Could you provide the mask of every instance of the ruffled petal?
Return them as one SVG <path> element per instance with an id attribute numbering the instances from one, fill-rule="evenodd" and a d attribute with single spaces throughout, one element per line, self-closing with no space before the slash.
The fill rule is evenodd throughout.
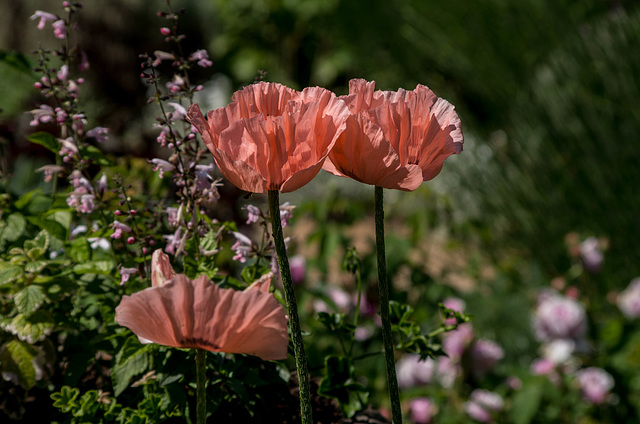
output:
<path id="1" fill-rule="evenodd" d="M 349 117 L 346 131 L 342 134 L 329 156 L 329 161 L 325 162 L 325 170 L 341 176 L 347 176 L 364 183 L 388 188 L 408 191 L 415 190 L 422 182 L 421 170 L 416 166 L 403 166 L 399 157 L 385 138 L 382 129 L 367 119 L 363 114 Z"/>
<path id="2" fill-rule="evenodd" d="M 123 298 L 116 310 L 116 321 L 121 325 L 129 328 L 139 337 L 167 346 L 185 348 L 194 348 L 231 353 L 242 353 L 257 356 L 265 360 L 277 360 L 286 358 L 288 341 L 285 312 L 281 304 L 270 293 L 264 291 L 265 282 L 258 284 L 259 288 L 241 292 L 230 289 L 222 289 L 203 276 L 192 281 L 183 275 L 179 275 L 161 287 L 153 287 Z"/>

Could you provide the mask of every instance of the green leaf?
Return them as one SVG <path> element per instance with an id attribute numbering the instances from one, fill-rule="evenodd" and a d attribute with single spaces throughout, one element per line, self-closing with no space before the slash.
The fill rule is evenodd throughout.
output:
<path id="1" fill-rule="evenodd" d="M 36 371 L 32 362 L 37 355 L 37 350 L 32 346 L 19 340 L 12 340 L 4 345 L 0 351 L 0 362 L 2 365 L 2 372 L 7 380 L 7 376 L 15 378 L 19 385 L 27 391 L 34 386 L 36 382 Z"/>
<path id="2" fill-rule="evenodd" d="M 9 216 L 6 221 L 6 226 L 1 230 L 0 237 L 5 239 L 9 241 L 15 241 L 19 239 L 22 235 L 25 230 L 26 226 L 26 221 L 23 215 L 17 212 L 10 215 Z"/>
<path id="3" fill-rule="evenodd" d="M 46 230 L 42 230 L 33 240 L 29 240 L 25 241 L 24 246 L 24 251 L 32 260 L 36 260 L 40 258 L 47 250 L 49 246 L 50 238 L 49 234 Z"/>
<path id="4" fill-rule="evenodd" d="M 0 260 L 0 287 L 4 285 L 8 284 L 22 277 L 23 273 L 22 268 L 18 266 L 7 263 Z"/>
<path id="5" fill-rule="evenodd" d="M 524 382 L 522 389 L 517 392 L 514 396 L 513 401 L 511 422 L 515 424 L 527 424 L 531 423 L 536 413 L 539 409 L 545 382 L 542 378 L 534 378 Z"/>
<path id="6" fill-rule="evenodd" d="M 25 138 L 33 143 L 38 144 L 46 148 L 52 152 L 56 154 L 59 152 L 60 148 L 59 143 L 55 137 L 51 134 L 44 132 L 38 132 L 29 135 Z"/>
<path id="7" fill-rule="evenodd" d="M 30 62 L 28 58 L 23 54 L 19 52 L 10 52 L 0 51 L 0 62 L 3 62 L 15 69 L 29 76 L 29 77 L 33 77 L 34 73 Z"/>
<path id="8" fill-rule="evenodd" d="M 41 272 L 47 265 L 49 265 L 50 261 L 44 260 L 36 260 L 38 261 L 27 262 L 25 266 L 25 272 L 30 273 L 37 274 Z"/>
<path id="9" fill-rule="evenodd" d="M 89 158 L 93 159 L 96 164 L 104 166 L 113 166 L 113 162 L 103 154 L 103 152 L 95 146 L 89 145 L 82 149 L 82 155 Z"/>
<path id="10" fill-rule="evenodd" d="M 150 345 L 142 345 L 138 340 L 136 336 L 131 336 L 125 342 L 123 346 L 116 356 L 115 360 L 115 364 L 112 370 L 113 387 L 115 397 L 119 396 L 129 385 L 131 378 L 146 371 L 148 364 L 148 351 L 151 349 Z"/>
<path id="11" fill-rule="evenodd" d="M 97 261 L 90 261 L 83 263 L 78 264 L 73 267 L 73 271 L 77 274 L 102 274 L 109 275 L 115 266 L 114 262 L 110 260 L 101 260 Z"/>
<path id="12" fill-rule="evenodd" d="M 42 310 L 38 310 L 29 316 L 21 313 L 17 315 L 12 319 L 9 322 L 5 321 L 2 324 L 2 328 L 6 331 L 8 331 L 15 335 L 21 340 L 31 343 L 43 340 L 50 333 L 54 326 L 54 322 L 50 315 Z"/>
<path id="13" fill-rule="evenodd" d="M 39 308 L 46 299 L 46 297 L 41 287 L 36 285 L 29 285 L 20 290 L 15 296 L 15 302 L 19 312 L 26 315 L 31 315 L 35 310 Z"/>
<path id="14" fill-rule="evenodd" d="M 332 398 L 337 400 L 344 415 L 348 418 L 352 417 L 356 412 L 365 408 L 367 404 L 369 394 L 365 387 L 354 379 L 353 373 L 354 371 L 350 359 L 345 357 L 330 356 L 325 359 L 325 375 L 320 384 L 318 389 L 318 393 L 326 397 Z"/>
<path id="15" fill-rule="evenodd" d="M 91 251 L 90 246 L 86 238 L 83 237 L 79 238 L 75 238 L 71 243 L 71 249 L 69 250 L 69 254 L 74 261 L 80 263 L 84 263 L 88 261 L 91 257 Z"/>
<path id="16" fill-rule="evenodd" d="M 77 409 L 78 405 L 75 401 L 80 391 L 76 388 L 72 388 L 68 386 L 63 386 L 60 392 L 56 392 L 50 395 L 53 401 L 53 406 L 59 409 L 63 412 L 66 413 L 71 411 Z"/>

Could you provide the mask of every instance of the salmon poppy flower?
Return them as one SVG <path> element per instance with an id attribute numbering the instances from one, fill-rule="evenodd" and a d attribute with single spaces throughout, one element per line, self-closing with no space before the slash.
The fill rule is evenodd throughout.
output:
<path id="1" fill-rule="evenodd" d="M 362 79 L 354 79 L 349 82 L 349 94 L 341 97 L 347 104 L 352 115 L 348 120 L 346 130 L 342 133 L 324 165 L 324 169 L 336 175 L 349 177 L 361 182 L 382 187 L 410 191 L 414 190 L 423 182 L 433 178 L 441 171 L 445 158 L 462 151 L 463 138 L 459 117 L 450 103 L 438 97 L 426 86 L 418 85 L 415 90 L 375 91 L 375 82 L 368 82 Z"/>
<path id="2" fill-rule="evenodd" d="M 151 342 L 167 346 L 182 348 L 198 348 L 215 352 L 242 353 L 257 356 L 265 360 L 286 359 L 288 343 L 287 322 L 283 306 L 269 292 L 272 274 L 267 274 L 243 291 L 221 288 L 204 276 L 191 280 L 182 274 L 175 274 L 166 255 L 159 250 L 154 253 L 152 261 L 152 287 L 124 297 L 116 309 L 116 321 L 136 334 L 143 343 Z"/>
<path id="3" fill-rule="evenodd" d="M 188 119 L 200 133 L 205 144 L 212 153 L 221 172 L 230 182 L 242 190 L 265 194 L 268 190 L 293 191 L 303 186 L 316 176 L 339 135 L 344 131 L 349 111 L 345 103 L 328 90 L 320 87 L 311 87 L 299 92 L 277 83 L 259 82 L 234 93 L 231 104 L 208 112 L 206 121 L 197 103 L 188 109 Z"/>

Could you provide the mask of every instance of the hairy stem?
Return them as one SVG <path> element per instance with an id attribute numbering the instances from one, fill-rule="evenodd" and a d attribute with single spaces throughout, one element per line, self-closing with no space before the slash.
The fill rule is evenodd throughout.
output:
<path id="1" fill-rule="evenodd" d="M 295 358 L 299 382 L 300 394 L 301 415 L 303 424 L 312 424 L 312 414 L 310 396 L 310 390 L 308 372 L 308 368 L 298 315 L 298 310 L 289 265 L 280 218 L 279 201 L 279 190 L 269 190 L 268 195 L 269 207 L 272 224 L 272 229 L 280 272 L 283 285 L 292 340 L 294 348 Z"/>
<path id="2" fill-rule="evenodd" d="M 206 382 L 206 351 L 202 349 L 196 349 L 196 375 L 197 393 L 196 424 L 206 424 L 206 390 L 205 386 Z"/>
<path id="3" fill-rule="evenodd" d="M 387 374 L 387 379 L 392 412 L 392 419 L 394 424 L 402 424 L 402 418 L 395 364 L 393 342 L 389 312 L 389 287 L 387 277 L 384 232 L 383 187 L 375 186 L 375 226 L 378 274 L 379 279 L 378 283 L 380 302 L 380 312 L 382 324 L 382 328 L 383 342 Z"/>

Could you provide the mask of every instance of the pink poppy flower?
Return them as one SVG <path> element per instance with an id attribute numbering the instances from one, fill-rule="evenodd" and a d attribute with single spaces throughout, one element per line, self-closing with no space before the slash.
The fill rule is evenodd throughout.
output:
<path id="1" fill-rule="evenodd" d="M 152 260 L 152 287 L 124 297 L 116 309 L 116 320 L 119 324 L 132 330 L 143 343 L 151 342 L 167 346 L 182 348 L 196 348 L 219 352 L 251 354 L 266 360 L 286 359 L 288 346 L 287 323 L 284 308 L 269 292 L 272 275 L 268 273 L 243 291 L 220 288 L 204 275 L 192 280 L 181 274 L 176 275 L 166 255 L 160 251 L 155 251 Z"/>
<path id="2" fill-rule="evenodd" d="M 208 112 L 206 121 L 197 104 L 192 105 L 188 112 L 188 119 L 200 133 L 205 144 L 212 153 L 221 172 L 230 182 L 242 190 L 265 194 L 268 190 L 293 191 L 303 186 L 317 175 L 330 151 L 345 128 L 349 111 L 345 103 L 328 90 L 318 87 L 307 88 L 300 92 L 276 83 L 259 82 L 234 93 L 231 103 L 225 107 Z"/>
<path id="3" fill-rule="evenodd" d="M 362 79 L 354 79 L 349 82 L 349 95 L 340 97 L 346 102 L 352 115 L 347 122 L 347 127 L 338 140 L 323 168 L 336 175 L 352 178 L 361 182 L 382 187 L 410 191 L 415 190 L 422 182 L 434 178 L 441 170 L 445 159 L 452 154 L 457 154 L 462 151 L 463 137 L 459 118 L 452 105 L 445 100 L 436 96 L 428 87 L 419 84 L 413 92 L 401 89 L 396 92 L 386 91 L 375 91 L 375 82 L 368 82 Z"/>

